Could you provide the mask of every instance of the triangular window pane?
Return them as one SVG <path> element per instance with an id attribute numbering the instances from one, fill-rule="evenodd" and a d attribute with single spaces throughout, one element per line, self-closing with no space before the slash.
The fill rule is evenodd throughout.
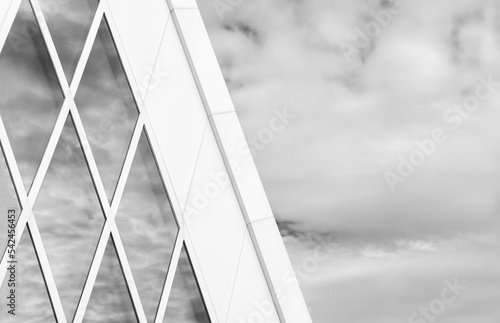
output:
<path id="1" fill-rule="evenodd" d="M 206 310 L 205 304 L 202 298 L 196 278 L 184 245 L 181 253 L 177 269 L 169 299 L 167 308 L 163 323 L 210 323 L 210 320 Z"/>
<path id="2" fill-rule="evenodd" d="M 138 111 L 119 57 L 107 24 L 104 18 L 101 24 L 77 93 L 75 99 L 80 114 L 108 197 L 111 201 L 115 189 L 138 116 Z"/>
<path id="3" fill-rule="evenodd" d="M 101 265 L 83 321 L 85 323 L 136 323 L 137 321 L 130 296 L 126 284 L 117 256 L 115 248 L 111 238 L 109 239 Z"/>
<path id="4" fill-rule="evenodd" d="M 5 323 L 45 323 L 56 322 L 44 281 L 28 230 L 26 230 L 21 239 L 16 252 L 16 280 L 15 293 L 16 305 L 15 316 L 8 313 L 9 309 L 4 302 L 9 295 L 12 288 L 8 286 L 6 278 L 0 289 L 0 294 L 2 297 L 2 308 L 0 312 L 0 322 Z"/>
<path id="5" fill-rule="evenodd" d="M 3 212 L 0 223 L 0 252 L 4 253 L 8 237 L 6 234 L 9 228 L 9 220 L 12 220 L 11 224 L 16 225 L 20 215 L 20 208 L 14 186 L 12 182 L 8 167 L 7 166 L 2 149 L 0 147 L 0 206 L 2 206 L 0 212 Z M 14 210 L 14 211 L 9 219 L 7 210 Z"/>
<path id="6" fill-rule="evenodd" d="M 4 46 L 0 55 L 0 111 L 27 191 L 30 187 L 43 155 L 62 104 L 63 98 L 49 54 L 29 3 L 27 0 L 23 0 Z"/>
<path id="7" fill-rule="evenodd" d="M 68 117 L 38 197 L 34 207 L 35 215 L 63 306 L 68 322 L 72 319 L 90 267 L 104 223 L 104 219 L 92 180 L 79 142 L 71 118 Z"/>
<path id="8" fill-rule="evenodd" d="M 94 16 L 98 5 L 98 0 L 66 0 L 62 1 L 46 0 L 39 0 L 39 2 L 62 64 L 69 83 L 71 81 L 83 48 Z"/>
<path id="9" fill-rule="evenodd" d="M 156 313 L 178 230 L 174 215 L 154 157 L 145 133 L 143 133 L 140 140 L 117 215 L 116 222 L 122 238 L 128 259 L 130 263 L 148 322 L 154 322 Z"/>

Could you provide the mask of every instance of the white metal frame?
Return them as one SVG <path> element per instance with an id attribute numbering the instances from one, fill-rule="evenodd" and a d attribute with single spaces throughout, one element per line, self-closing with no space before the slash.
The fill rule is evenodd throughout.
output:
<path id="1" fill-rule="evenodd" d="M 121 37 L 126 37 L 117 26 L 108 0 L 100 1 L 73 78 L 70 85 L 67 80 L 61 63 L 38 0 L 29 0 L 49 53 L 64 97 L 64 101 L 30 191 L 26 192 L 4 124 L 0 115 L 0 143 L 20 201 L 22 210 L 17 226 L 17 243 L 27 226 L 31 235 L 57 322 L 66 323 L 66 318 L 32 208 L 37 198 L 57 145 L 66 119 L 71 116 L 106 220 L 104 224 L 94 257 L 72 322 L 82 322 L 108 241 L 112 238 L 116 248 L 118 257 L 130 294 L 138 322 L 147 323 L 146 317 L 115 219 L 141 134 L 144 130 L 148 138 L 175 215 L 180 226 L 163 288 L 155 323 L 161 323 L 165 313 L 182 247 L 185 243 L 191 260 L 207 310 L 212 322 L 228 322 L 228 314 L 221 311 L 209 287 L 210 279 L 205 277 L 203 265 L 197 258 L 197 253 L 204 252 L 191 237 L 190 229 L 184 217 L 185 207 L 178 201 L 176 189 L 170 178 L 167 165 L 161 138 L 156 138 L 154 126 L 148 115 L 149 111 L 145 102 L 147 93 L 141 93 Z M 281 281 L 283 273 L 293 271 L 255 167 L 252 160 L 243 160 L 235 153 L 234 140 L 245 140 L 237 119 L 234 109 L 194 0 L 170 0 L 165 3 L 170 13 L 168 24 L 174 24 L 206 112 L 206 127 L 217 143 L 218 153 L 222 159 L 243 218 L 245 229 L 242 250 L 248 235 L 254 249 L 279 319 L 269 318 L 265 322 L 295 322 L 306 323 L 311 321 L 300 290 L 287 290 Z M 139 114 L 112 202 L 109 203 L 97 166 L 74 99 L 97 34 L 102 19 L 106 19 L 136 102 Z M 0 8 L 0 47 L 2 48 L 22 0 L 8 0 Z M 7 251 L 0 261 L 0 282 L 5 278 L 7 264 Z M 243 168 L 243 174 L 236 174 L 231 168 L 232 161 L 239 161 Z M 281 288 L 287 294 L 286 302 L 278 295 Z M 238 274 L 237 267 L 234 280 Z"/>

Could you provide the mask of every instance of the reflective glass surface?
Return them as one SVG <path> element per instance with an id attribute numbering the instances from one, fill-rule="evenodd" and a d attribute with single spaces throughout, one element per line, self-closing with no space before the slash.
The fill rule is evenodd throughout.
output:
<path id="1" fill-rule="evenodd" d="M 108 242 L 98 275 L 91 296 L 83 322 L 86 323 L 133 323 L 137 322 L 131 299 L 129 295 L 124 277 L 119 263 L 114 245 L 111 239 Z"/>
<path id="2" fill-rule="evenodd" d="M 52 270 L 56 282 L 67 319 L 72 320 L 97 244 L 104 223 L 104 219 L 83 153 L 72 123 L 71 118 L 68 117 L 47 174 L 34 207 L 34 211 Z"/>
<path id="3" fill-rule="evenodd" d="M 56 119 L 63 102 L 63 97 L 55 73 L 54 69 L 28 0 L 23 0 L 19 10 L 4 46 L 0 55 L 0 113 L 2 117 L 27 190 L 28 191 L 43 155 Z"/>
<path id="4" fill-rule="evenodd" d="M 104 216 L 72 118 L 68 116 L 35 203 L 33 210 L 67 321 L 72 322 L 104 224 Z M 49 54 L 28 0 L 23 0 L 5 44 L 0 53 L 0 112 L 26 188 L 28 192 L 41 161 L 64 99 Z M 116 221 L 148 321 L 154 322 L 178 230 L 172 208 L 147 136 L 144 130 L 141 135 L 117 214 Z M 138 116 L 138 110 L 107 22 L 103 18 L 75 97 L 75 102 L 83 123 L 108 199 L 112 200 Z M 98 0 L 38 0 L 68 80 L 72 78 L 98 4 Z M 113 241 L 110 236 L 83 322 L 133 323 L 137 320 Z M 16 316 L 6 315 L 6 311 L 0 311 L 0 322 L 55 322 L 54 314 L 27 228 L 17 252 L 19 261 L 18 278 L 19 282 L 18 311 Z M 188 255 L 183 247 L 176 272 L 164 322 L 210 322 L 198 286 Z M 4 157 L 0 152 L 0 212 L 5 215 L 8 208 L 15 208 L 20 216 L 20 207 Z M 0 250 L 4 251 L 6 240 L 7 220 L 0 223 Z M 0 289 L 0 295 L 8 295 L 5 283 Z"/>
<path id="5" fill-rule="evenodd" d="M 143 306 L 149 322 L 153 322 L 156 312 L 178 230 L 165 188 L 161 179 L 156 162 L 145 133 L 143 133 L 140 140 L 117 215 L 116 221 L 132 269 Z"/>
<path id="6" fill-rule="evenodd" d="M 92 21 L 98 5 L 98 0 L 66 0 L 62 1 L 46 0 L 39 0 L 44 16 L 48 26 L 69 83 L 72 78 L 87 37 Z"/>
<path id="7" fill-rule="evenodd" d="M 4 156 L 0 147 L 0 210 L 1 214 L 0 219 L 0 252 L 4 252 L 7 240 L 8 226 L 8 214 L 7 210 L 14 209 L 16 215 L 14 220 L 15 224 L 19 218 L 20 214 L 20 210 L 19 203 L 17 197 L 10 175 Z"/>
<path id="8" fill-rule="evenodd" d="M 16 252 L 16 294 L 16 310 L 14 316 L 8 313 L 9 308 L 6 305 L 6 301 L 12 287 L 8 287 L 7 278 L 3 283 L 0 292 L 2 299 L 2 304 L 0 312 L 0 322 L 5 323 L 47 323 L 56 322 L 49 298 L 38 262 L 28 230 L 26 230 L 22 237 Z"/>
<path id="9" fill-rule="evenodd" d="M 138 115 L 138 111 L 112 38 L 105 19 L 101 24 L 77 93 L 75 99 L 78 108 L 105 188 L 109 199 L 112 198 L 131 138 Z"/>
<path id="10" fill-rule="evenodd" d="M 163 323 L 169 323 L 173 322 L 180 323 L 210 323 L 204 302 L 201 295 L 195 275 L 185 248 L 183 247 L 180 257 L 167 308 Z"/>

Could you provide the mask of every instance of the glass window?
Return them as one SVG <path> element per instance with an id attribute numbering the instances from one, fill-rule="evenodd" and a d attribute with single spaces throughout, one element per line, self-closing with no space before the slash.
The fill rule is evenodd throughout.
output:
<path id="1" fill-rule="evenodd" d="M 15 316 L 8 313 L 9 308 L 3 304 L 0 312 L 0 322 L 5 323 L 54 323 L 56 322 L 44 281 L 33 246 L 32 240 L 28 231 L 26 231 L 21 238 L 16 253 L 16 281 L 17 285 L 16 292 L 16 305 Z M 10 294 L 10 288 L 5 279 L 0 290 L 3 303 Z"/>
<path id="2" fill-rule="evenodd" d="M 46 0 L 39 0 L 42 10 L 63 67 L 68 81 L 71 82 L 74 73 L 83 48 L 95 13 L 98 5 L 98 0 L 66 0 L 62 1 Z"/>
<path id="3" fill-rule="evenodd" d="M 29 190 L 32 182 L 41 160 L 59 112 L 63 102 L 63 98 L 51 60 L 48 53 L 42 36 L 28 1 L 23 0 L 0 56 L 0 113 L 4 122 L 26 189 Z"/>
<path id="4" fill-rule="evenodd" d="M 72 78 L 99 2 L 95 0 L 39 0 L 40 5 L 48 27 L 40 29 L 29 1 L 23 0 L 0 54 L 0 111 L 15 158 L 28 194 L 36 175 L 40 177 L 41 186 L 33 206 L 33 212 L 43 244 L 36 249 L 44 247 L 64 312 L 55 314 L 65 316 L 68 323 L 73 320 L 106 220 L 103 211 L 108 209 L 120 177 L 127 152 L 132 148 L 135 153 L 116 217 L 107 219 L 118 228 L 127 259 L 118 258 L 112 234 L 109 238 L 84 317 L 83 322 L 137 323 L 137 304 L 133 304 L 121 267 L 128 260 L 148 322 L 154 323 L 167 275 L 175 276 L 164 322 L 210 322 L 188 255 L 184 246 L 176 270 L 168 271 L 179 229 L 144 123 L 138 124 L 139 112 L 106 19 L 101 22 L 75 97 L 76 110 L 72 108 L 67 116 L 61 114 L 64 98 L 52 62 L 56 60 L 47 50 L 42 33 L 51 33 L 67 79 Z M 55 322 L 56 320 L 31 237 L 31 228 L 26 227 L 17 252 L 19 263 L 18 316 L 8 316 L 4 310 L 0 311 L 0 322 L 24 323 Z M 0 213 L 14 207 L 20 216 L 19 200 L 2 149 L 0 153 Z M 81 147 L 81 139 L 86 136 L 75 128 L 76 111 L 81 119 L 99 174 L 91 174 L 88 164 L 90 158 Z M 54 147 L 45 151 L 58 119 L 62 130 L 45 173 L 45 167 L 39 168 L 44 154 L 51 153 Z M 5 250 L 7 221 L 0 221 L 0 250 Z M 97 182 L 102 181 L 108 200 L 100 201 L 95 188 Z M 129 146 L 135 129 L 143 129 L 136 149 Z M 0 289 L 3 300 L 8 291 L 5 279 Z"/>
<path id="5" fill-rule="evenodd" d="M 116 221 L 133 274 L 137 279 L 135 280 L 148 321 L 153 322 L 155 317 L 178 230 L 174 215 L 155 160 L 145 133 L 143 133 L 140 140 L 117 215 Z"/>
<path id="6" fill-rule="evenodd" d="M 119 57 L 106 22 L 104 18 L 101 24 L 78 90 L 75 99 L 79 111 L 105 188 L 109 199 L 113 197 L 114 192 L 127 150 L 129 146 L 136 121 L 138 117 L 138 111 Z"/>
<path id="7" fill-rule="evenodd" d="M 136 323 L 137 321 L 134 311 L 131 299 L 128 292 L 126 284 L 117 256 L 116 250 L 111 238 L 110 238 L 107 245 L 101 265 L 87 309 L 83 322 L 86 323 Z"/>
<path id="8" fill-rule="evenodd" d="M 0 227 L 0 252 L 4 252 L 6 245 L 8 237 L 7 238 L 8 229 L 7 214 L 7 210 L 14 209 L 16 215 L 14 219 L 16 223 L 19 218 L 20 214 L 20 210 L 19 203 L 17 197 L 10 175 L 4 156 L 1 149 L 0 150 L 0 212 L 2 212 Z"/>
<path id="9" fill-rule="evenodd" d="M 104 218 L 84 156 L 74 129 L 72 120 L 68 117 L 38 197 L 34 207 L 34 212 L 39 228 L 67 319 L 71 320 L 74 314 L 94 255 L 104 222 Z"/>
<path id="10" fill-rule="evenodd" d="M 210 323 L 204 302 L 202 298 L 196 278 L 184 245 L 182 250 L 172 288 L 170 295 L 166 313 L 163 322 L 164 323 L 174 322 L 179 323 Z"/>

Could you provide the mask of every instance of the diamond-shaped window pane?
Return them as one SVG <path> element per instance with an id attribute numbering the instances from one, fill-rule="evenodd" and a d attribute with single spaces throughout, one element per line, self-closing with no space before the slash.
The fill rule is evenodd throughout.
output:
<path id="1" fill-rule="evenodd" d="M 79 87 L 75 99 L 79 111 L 108 197 L 112 198 L 115 189 L 138 116 L 138 111 L 126 76 L 115 46 L 105 19 L 104 18 L 101 24 Z"/>
<path id="2" fill-rule="evenodd" d="M 19 219 L 20 213 L 20 208 L 16 193 L 10 175 L 8 167 L 6 162 L 1 147 L 0 150 L 0 206 L 1 206 L 0 210 L 3 214 L 0 218 L 0 252 L 4 252 L 8 238 L 7 235 L 9 229 L 9 225 L 8 210 L 14 210 L 13 217 L 12 215 L 10 219 L 12 220 L 11 224 L 15 225 Z"/>
<path id="3" fill-rule="evenodd" d="M 30 187 L 43 155 L 58 114 L 62 105 L 63 98 L 52 63 L 28 0 L 23 0 L 21 5 L 0 55 L 0 114 L 3 119 L 26 189 Z"/>
<path id="4" fill-rule="evenodd" d="M 192 266 L 184 246 L 181 253 L 177 269 L 169 299 L 167 308 L 163 323 L 169 323 L 173 322 L 180 323 L 210 323 L 210 321 Z"/>
<path id="5" fill-rule="evenodd" d="M 39 0 L 40 5 L 62 64 L 69 83 L 70 82 L 76 69 L 77 64 L 83 48 L 94 16 L 98 5 L 98 0 L 66 0 L 62 1 L 46 0 Z"/>
<path id="6" fill-rule="evenodd" d="M 174 215 L 146 134 L 142 133 L 117 215 L 116 221 L 130 263 L 145 312 L 149 322 L 154 322 L 156 313 L 178 230 Z"/>
<path id="7" fill-rule="evenodd" d="M 110 237 L 108 242 L 98 275 L 89 301 L 83 323 L 136 323 L 137 321 L 130 296 L 129 295 L 122 271 L 119 263 L 114 245 Z"/>
<path id="8" fill-rule="evenodd" d="M 51 163 L 34 207 L 34 212 L 57 286 L 67 320 L 71 321 L 84 285 L 103 225 L 104 219 L 86 162 L 72 122 L 70 117 L 68 117 Z"/>
<path id="9" fill-rule="evenodd" d="M 56 322 L 44 281 L 28 230 L 26 230 L 21 239 L 16 252 L 16 296 L 16 306 L 15 315 L 8 314 L 10 308 L 6 306 L 6 302 L 12 288 L 7 285 L 8 274 L 0 289 L 0 294 L 2 297 L 2 308 L 0 312 L 0 322 L 5 323 L 45 323 Z"/>

